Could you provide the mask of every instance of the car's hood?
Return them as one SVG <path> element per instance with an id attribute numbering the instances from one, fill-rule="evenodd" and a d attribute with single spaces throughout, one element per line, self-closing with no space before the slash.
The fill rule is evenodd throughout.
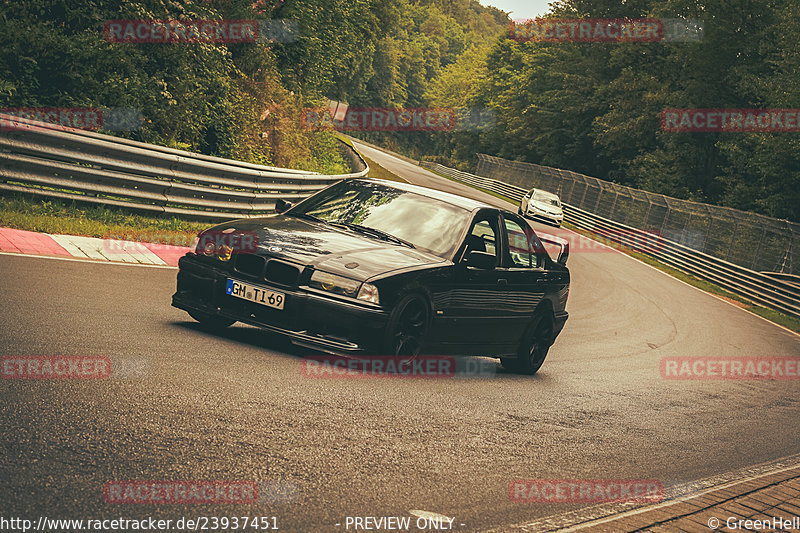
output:
<path id="1" fill-rule="evenodd" d="M 445 262 L 443 258 L 423 251 L 365 236 L 349 230 L 333 227 L 323 223 L 282 215 L 232 221 L 217 226 L 212 229 L 220 232 L 233 227 L 237 233 L 248 233 L 257 240 L 257 253 L 286 259 L 312 266 L 318 269 L 356 279 L 364 280 L 374 276 L 395 270 Z"/>

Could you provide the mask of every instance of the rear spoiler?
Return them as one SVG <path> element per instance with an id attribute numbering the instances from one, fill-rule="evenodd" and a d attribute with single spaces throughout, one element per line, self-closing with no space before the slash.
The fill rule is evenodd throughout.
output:
<path id="1" fill-rule="evenodd" d="M 568 259 L 570 251 L 569 242 L 565 239 L 548 234 L 541 234 L 537 233 L 539 239 L 543 242 L 555 245 L 562 247 L 561 248 L 556 261 L 560 264 L 565 265 Z"/>

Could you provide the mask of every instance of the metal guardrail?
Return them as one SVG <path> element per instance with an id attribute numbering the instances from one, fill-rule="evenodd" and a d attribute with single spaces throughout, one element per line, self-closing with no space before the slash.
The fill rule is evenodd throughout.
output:
<path id="1" fill-rule="evenodd" d="M 528 190 L 501 181 L 472 174 L 438 164 L 420 160 L 419 165 L 437 172 L 446 175 L 470 185 L 501 194 L 517 202 L 521 200 Z"/>
<path id="2" fill-rule="evenodd" d="M 576 227 L 590 231 L 616 244 L 625 245 L 635 242 L 636 251 L 641 251 L 672 267 L 717 284 L 733 293 L 769 308 L 800 318 L 800 286 L 790 280 L 767 273 L 760 273 L 698 251 L 684 245 L 668 240 L 657 234 L 628 226 L 563 203 L 565 220 Z M 420 162 L 420 165 L 470 185 L 501 194 L 519 203 L 528 190 L 493 179 L 475 175 L 429 162 Z"/>
<path id="3" fill-rule="evenodd" d="M 659 232 L 671 240 L 704 253 L 753 270 L 800 274 L 800 270 L 793 262 L 793 251 L 800 243 L 800 223 L 726 207 L 679 199 L 626 186 L 567 170 L 530 163 L 509 160 L 479 153 L 476 174 L 528 189 L 536 187 L 557 193 L 565 203 L 630 227 Z"/>
<path id="4" fill-rule="evenodd" d="M 20 192 L 122 207 L 143 211 L 163 213 L 213 220 L 260 216 L 274 211 L 275 201 L 280 198 L 290 201 L 301 199 L 339 180 L 367 175 L 369 168 L 359 154 L 342 142 L 346 157 L 356 169 L 352 174 L 330 175 L 254 164 L 198 154 L 41 122 L 20 123 L 16 118 L 0 113 L 0 191 Z"/>
<path id="5" fill-rule="evenodd" d="M 800 288 L 800 275 L 789 274 L 785 273 L 775 272 L 770 272 L 762 271 L 761 273 L 771 278 L 778 279 L 795 285 Z"/>

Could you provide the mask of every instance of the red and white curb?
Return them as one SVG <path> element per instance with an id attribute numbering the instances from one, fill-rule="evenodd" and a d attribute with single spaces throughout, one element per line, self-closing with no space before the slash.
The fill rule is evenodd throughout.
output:
<path id="1" fill-rule="evenodd" d="M 67 235 L 54 235 L 0 227 L 0 252 L 30 255 L 65 257 L 137 264 L 168 266 L 177 266 L 179 258 L 186 254 L 191 248 L 162 244 L 127 241 Z"/>

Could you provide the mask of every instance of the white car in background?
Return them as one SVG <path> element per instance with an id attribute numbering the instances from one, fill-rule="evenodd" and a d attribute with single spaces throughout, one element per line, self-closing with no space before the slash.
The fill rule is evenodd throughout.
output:
<path id="1" fill-rule="evenodd" d="M 563 213 L 560 199 L 558 195 L 539 189 L 531 189 L 522 199 L 518 213 L 524 217 L 543 220 L 559 227 L 563 220 Z"/>

